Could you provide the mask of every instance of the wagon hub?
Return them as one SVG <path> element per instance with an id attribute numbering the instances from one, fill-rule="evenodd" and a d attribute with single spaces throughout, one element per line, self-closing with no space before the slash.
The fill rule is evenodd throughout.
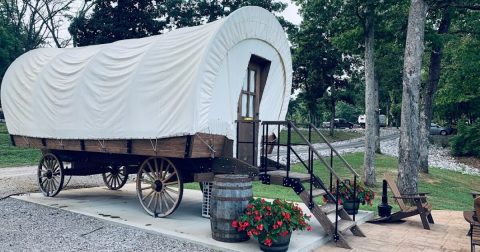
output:
<path id="1" fill-rule="evenodd" d="M 51 179 L 53 176 L 53 174 L 51 170 L 48 170 L 46 173 L 46 177 L 49 179 Z"/>
<path id="2" fill-rule="evenodd" d="M 157 192 L 161 192 L 163 187 L 163 183 L 159 180 L 156 180 L 154 184 L 154 190 Z"/>

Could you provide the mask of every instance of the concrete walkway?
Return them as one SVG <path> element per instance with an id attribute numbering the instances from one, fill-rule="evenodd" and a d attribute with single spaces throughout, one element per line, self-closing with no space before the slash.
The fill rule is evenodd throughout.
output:
<path id="1" fill-rule="evenodd" d="M 226 243 L 213 240 L 211 236 L 210 220 L 201 217 L 202 192 L 198 191 L 185 189 L 182 202 L 177 210 L 167 218 L 154 218 L 146 214 L 139 204 L 135 189 L 135 184 L 129 182 L 120 190 L 114 192 L 103 187 L 87 188 L 63 191 L 53 198 L 45 197 L 39 193 L 34 193 L 13 197 L 21 200 L 88 216 L 112 223 L 123 225 L 147 232 L 164 235 L 168 237 L 222 251 L 259 251 L 258 242 L 254 240 L 238 243 Z M 309 222 L 314 230 L 310 232 L 294 232 L 290 244 L 289 251 L 310 251 L 327 243 L 331 240 L 317 221 L 313 217 Z M 373 218 L 373 213 L 361 211 L 357 216 L 357 223 L 362 223 Z M 303 204 L 298 204 L 308 214 L 308 208 Z"/>
<path id="2" fill-rule="evenodd" d="M 463 212 L 438 210 L 432 213 L 434 220 L 436 224 L 431 225 L 431 230 L 423 230 L 419 216 L 409 217 L 405 223 L 391 224 L 371 224 L 367 223 L 360 226 L 368 238 L 348 237 L 349 244 L 355 249 L 351 250 L 347 250 L 335 247 L 334 243 L 328 243 L 315 251 L 317 252 L 328 251 L 363 251 L 367 252 L 374 251 L 406 252 L 411 251 L 419 252 L 436 251 L 470 251 L 470 239 L 466 234 L 469 227 L 463 216 Z"/>

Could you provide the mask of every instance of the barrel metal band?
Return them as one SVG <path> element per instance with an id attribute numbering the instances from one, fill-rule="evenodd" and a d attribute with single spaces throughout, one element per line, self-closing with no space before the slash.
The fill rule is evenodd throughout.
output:
<path id="1" fill-rule="evenodd" d="M 249 186 L 237 187 L 218 186 L 213 186 L 213 188 L 218 189 L 233 190 L 237 190 L 252 189 L 252 185 Z"/>
<path id="2" fill-rule="evenodd" d="M 233 178 L 235 179 L 229 178 L 219 178 L 217 177 L 213 180 L 216 182 L 228 182 L 232 183 L 245 182 L 250 182 L 252 181 L 251 178 Z"/>
<path id="3" fill-rule="evenodd" d="M 249 200 L 254 196 L 246 197 L 223 197 L 213 196 L 214 195 L 210 196 L 214 199 L 220 200 L 223 201 L 244 201 Z"/>

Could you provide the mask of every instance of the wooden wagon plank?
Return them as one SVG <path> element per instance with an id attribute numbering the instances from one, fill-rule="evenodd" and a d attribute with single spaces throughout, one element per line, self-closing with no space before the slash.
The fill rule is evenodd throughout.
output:
<path id="1" fill-rule="evenodd" d="M 203 158 L 212 157 L 212 152 L 216 157 L 221 156 L 225 153 L 231 153 L 231 150 L 225 150 L 232 147 L 228 139 L 224 136 L 201 133 L 195 134 L 197 135 L 157 139 L 151 139 L 99 140 L 59 139 L 37 138 L 14 135 L 10 136 L 17 146 L 31 148 L 58 150 L 83 151 L 87 152 L 104 153 L 125 154 L 179 158 Z"/>

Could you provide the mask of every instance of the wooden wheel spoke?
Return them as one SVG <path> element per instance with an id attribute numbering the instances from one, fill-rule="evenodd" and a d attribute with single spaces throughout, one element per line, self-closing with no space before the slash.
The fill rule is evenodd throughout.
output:
<path id="1" fill-rule="evenodd" d="M 162 180 L 166 182 L 167 181 L 175 175 L 176 175 L 176 172 L 174 171 L 167 176 L 169 177 L 166 177 Z"/>
<path id="2" fill-rule="evenodd" d="M 156 192 L 155 195 L 155 202 L 153 211 L 155 215 L 157 212 L 157 208 L 160 202 L 161 205 L 160 198 L 160 196 L 158 192 Z"/>
<path id="3" fill-rule="evenodd" d="M 159 179 L 163 181 L 163 179 L 165 175 L 166 172 L 167 174 L 168 170 L 168 169 L 170 165 L 171 164 L 167 163 L 167 168 L 166 166 L 164 170 L 164 161 L 162 158 L 161 166 L 162 168 L 160 173 L 159 174 Z"/>
<path id="4" fill-rule="evenodd" d="M 162 192 L 165 194 L 163 195 L 168 196 L 168 197 L 174 204 L 176 201 L 166 190 Z"/>
<path id="5" fill-rule="evenodd" d="M 150 206 L 153 200 L 156 196 L 156 192 L 154 192 L 153 198 L 152 196 L 147 206 L 147 208 L 150 208 Z"/>
<path id="6" fill-rule="evenodd" d="M 142 196 L 142 201 L 144 201 L 144 200 L 155 192 L 154 190 L 151 190 L 150 193 L 149 193 L 143 197 Z"/>
<path id="7" fill-rule="evenodd" d="M 169 191 L 173 193 L 178 194 L 179 192 L 169 187 L 165 187 L 165 191 Z"/>
<path id="8" fill-rule="evenodd" d="M 159 175 L 158 162 L 156 158 L 153 159 L 154 163 L 155 171 L 154 170 L 155 178 L 158 179 L 159 177 Z"/>
<path id="9" fill-rule="evenodd" d="M 180 183 L 178 181 L 174 181 L 172 182 L 168 182 L 164 183 L 164 186 L 168 186 L 177 185 Z"/>
<path id="10" fill-rule="evenodd" d="M 164 202 L 164 203 L 166 207 L 167 212 L 169 209 L 170 211 L 170 207 L 168 203 L 164 193 L 161 194 L 164 196 L 161 197 L 163 202 Z M 173 203 L 175 203 L 174 201 Z"/>
<path id="11" fill-rule="evenodd" d="M 149 174 L 151 173 L 146 172 L 142 167 L 142 170 L 143 174 L 147 175 L 151 180 L 151 181 L 155 181 L 156 179 Z"/>

